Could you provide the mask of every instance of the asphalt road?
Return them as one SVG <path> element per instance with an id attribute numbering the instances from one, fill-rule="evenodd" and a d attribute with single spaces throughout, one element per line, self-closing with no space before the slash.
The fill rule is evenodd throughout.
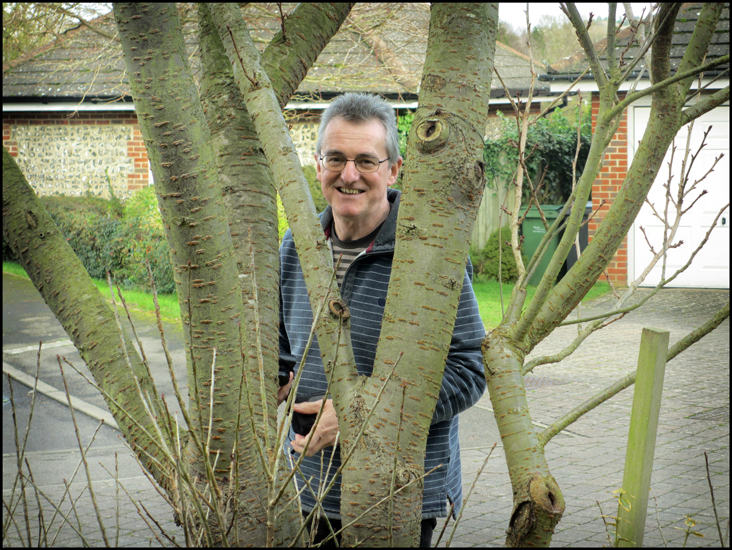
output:
<path id="1" fill-rule="evenodd" d="M 3 364 L 34 378 L 37 369 L 39 342 L 43 342 L 38 379 L 63 393 L 64 385 L 57 357 L 65 359 L 86 375 L 91 375 L 64 330 L 31 282 L 20 277 L 3 273 Z M 26 450 L 35 453 L 44 453 L 50 458 L 39 463 L 39 481 L 59 483 L 74 470 L 79 454 L 74 428 L 68 406 L 38 394 Z M 157 328 L 151 315 L 133 311 L 132 316 L 159 391 L 166 396 L 173 396 L 173 390 Z M 460 440 L 463 448 L 489 447 L 500 439 L 486 394 L 479 405 L 461 414 Z M 9 401 L 10 395 L 7 376 L 3 376 L 3 447 L 4 463 L 3 488 L 13 471 L 15 452 L 13 421 Z M 104 412 L 109 410 L 102 395 L 79 374 L 62 362 L 66 379 L 72 396 Z M 177 379 L 183 393 L 187 395 L 186 372 L 183 335 L 180 326 L 165 323 L 167 345 L 173 359 Z M 13 386 L 20 437 L 24 433 L 30 409 L 31 387 L 14 380 Z M 110 455 L 113 450 L 131 455 L 119 438 L 119 431 L 104 425 L 91 449 Z M 82 441 L 85 446 L 99 423 L 99 415 L 89 416 L 81 408 L 75 415 Z M 166 399 L 172 410 L 178 410 L 174 399 Z"/>

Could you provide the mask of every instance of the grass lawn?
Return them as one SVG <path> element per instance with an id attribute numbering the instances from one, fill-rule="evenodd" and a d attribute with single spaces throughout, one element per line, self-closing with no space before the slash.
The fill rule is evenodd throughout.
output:
<path id="1" fill-rule="evenodd" d="M 494 328 L 501 322 L 502 312 L 499 285 L 497 281 L 489 281 L 487 282 L 475 282 L 473 286 L 479 306 L 480 314 L 487 331 Z M 129 307 L 154 315 L 154 308 L 151 293 L 133 290 L 123 290 L 123 295 Z M 170 322 L 180 322 L 178 299 L 175 294 L 158 295 L 163 320 Z M 584 298 L 583 302 L 609 292 L 609 285 L 604 282 L 597 282 Z M 3 262 L 3 272 L 27 278 L 25 271 L 19 264 Z M 108 282 L 97 279 L 91 279 L 106 299 L 110 302 Z M 504 309 L 507 304 L 513 289 L 513 284 L 503 284 L 503 295 Z M 527 304 L 535 293 L 536 287 L 527 286 Z"/>
<path id="2" fill-rule="evenodd" d="M 129 307 L 149 314 L 154 316 L 154 305 L 151 293 L 135 290 L 129 290 L 121 289 L 123 297 Z M 180 322 L 179 306 L 176 294 L 158 294 L 158 300 L 161 311 L 161 316 L 165 322 Z M 23 267 L 16 263 L 7 262 L 3 262 L 3 272 L 22 277 L 29 278 Z M 98 289 L 111 305 L 109 286 L 106 280 L 95 279 L 91 278 Z M 125 315 L 118 297 L 115 291 L 115 299 L 120 309 L 120 314 L 123 319 Z"/>
<path id="3" fill-rule="evenodd" d="M 475 282 L 473 287 L 479 306 L 480 315 L 483 320 L 486 330 L 490 330 L 498 326 L 502 318 L 501 295 L 499 285 L 497 281 L 489 281 L 485 282 Z M 596 298 L 610 291 L 609 283 L 604 282 L 596 282 L 582 301 L 583 302 Z M 503 298 L 504 310 L 507 305 L 514 285 L 505 283 L 502 285 L 503 291 Z M 528 304 L 534 295 L 536 290 L 536 286 L 527 286 L 527 297 L 525 303 Z"/>

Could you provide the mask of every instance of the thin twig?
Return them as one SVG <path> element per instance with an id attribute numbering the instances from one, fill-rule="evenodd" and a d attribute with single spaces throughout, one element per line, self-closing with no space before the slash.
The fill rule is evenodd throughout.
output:
<path id="1" fill-rule="evenodd" d="M 610 536 L 610 531 L 609 526 L 605 518 L 606 518 L 602 510 L 600 503 L 596 499 L 596 503 L 600 511 L 600 514 L 606 530 L 607 540 L 611 547 L 614 547 L 613 542 Z"/>
<path id="2" fill-rule="evenodd" d="M 390 499 L 389 503 L 390 507 L 388 518 L 389 545 L 394 548 L 393 535 L 393 525 L 394 503 L 394 489 L 396 485 L 396 476 L 398 461 L 400 435 L 402 428 L 402 424 L 404 413 L 404 403 L 406 395 L 407 384 L 402 382 L 402 399 L 400 407 L 400 414 L 397 428 L 396 443 L 396 447 L 394 453 L 394 459 L 392 477 L 390 488 Z"/>
<path id="3" fill-rule="evenodd" d="M 662 531 L 661 526 L 657 500 L 655 496 L 652 496 L 652 497 L 654 501 L 654 507 L 656 514 L 657 522 L 659 530 L 659 535 L 660 533 L 663 543 L 664 547 L 668 546 Z"/>
<path id="4" fill-rule="evenodd" d="M 448 512 L 446 520 L 440 533 L 437 540 L 434 544 L 433 547 L 438 547 L 441 540 L 445 532 L 450 519 L 452 517 L 454 508 L 454 503 L 451 502 L 450 508 Z"/>
<path id="5" fill-rule="evenodd" d="M 241 65 L 243 73 L 244 73 L 245 77 L 249 80 L 253 87 L 253 89 L 258 89 L 259 85 L 257 81 L 249 76 L 246 70 L 244 63 L 242 59 L 235 41 L 233 33 L 228 25 L 226 27 L 230 34 L 233 46 L 234 46 L 236 53 Z M 283 33 L 284 31 L 284 24 L 283 26 Z"/>
<path id="6" fill-rule="evenodd" d="M 723 539 L 718 515 L 713 490 L 709 467 L 708 456 L 706 451 L 704 451 L 705 463 L 706 468 L 707 480 L 709 485 L 716 526 L 717 528 L 720 541 L 720 546 L 724 547 L 724 543 Z"/>
<path id="7" fill-rule="evenodd" d="M 114 478 L 115 482 L 115 492 L 116 524 L 115 547 L 119 547 L 120 523 L 120 510 L 119 487 L 119 473 L 118 454 L 119 453 L 115 452 L 115 473 Z"/>
<path id="8" fill-rule="evenodd" d="M 7 377 L 10 391 L 11 407 L 14 433 L 14 438 L 16 454 L 16 471 L 11 492 L 11 497 L 9 507 L 12 510 L 11 515 L 19 503 L 23 504 L 29 547 L 32 543 L 28 518 L 29 517 L 25 492 L 25 487 L 21 479 L 21 495 L 15 506 L 13 506 L 13 499 L 16 492 L 18 480 L 23 477 L 22 468 L 34 410 L 37 391 L 37 383 L 39 380 L 41 351 L 42 347 L 42 341 L 39 341 L 39 346 L 37 354 L 37 364 L 35 376 L 35 382 L 32 395 L 28 421 L 21 446 L 18 436 L 17 418 L 14 397 L 12 380 L 10 376 Z M 10 514 L 5 520 L 3 527 L 3 532 L 7 531 Z"/>
<path id="9" fill-rule="evenodd" d="M 95 440 L 98 433 L 104 423 L 100 421 L 96 428 L 94 433 L 91 438 L 86 447 L 86 453 L 88 453 L 91 446 Z M 83 462 L 80 458 L 70 480 L 69 484 L 73 483 Z M 59 507 L 62 505 L 67 495 L 69 496 L 69 500 L 71 501 L 72 497 L 69 491 L 68 485 L 59 502 Z M 60 533 L 65 522 L 62 522 L 57 531 L 49 546 L 53 546 Z M 58 513 L 55 511 L 49 523 L 49 531 L 53 524 Z"/>
<path id="10" fill-rule="evenodd" d="M 446 547 L 449 547 L 461 518 L 464 511 L 467 506 L 467 503 L 477 483 L 480 476 L 498 442 L 495 442 L 477 473 L 475 478 L 464 500 L 456 521 L 453 525 L 451 533 L 446 543 Z"/>
<path id="11" fill-rule="evenodd" d="M 30 464 L 26 457 L 25 462 L 28 472 L 28 476 L 34 488 L 34 493 L 38 507 L 38 519 L 39 525 L 38 542 L 38 546 L 42 546 L 48 547 L 48 529 L 46 528 L 45 521 L 43 514 L 43 508 L 39 497 L 39 493 L 34 480 Z"/>
<path id="12" fill-rule="evenodd" d="M 138 505 L 131 496 L 130 494 L 118 478 L 116 478 L 115 481 L 118 487 L 122 489 L 128 497 L 130 501 L 135 508 L 138 514 L 146 524 L 154 536 L 158 541 L 161 546 L 165 546 L 159 538 L 152 527 L 142 513 Z M 174 540 L 155 522 L 158 527 L 163 535 L 178 548 L 179 544 Z M 107 472 L 111 474 L 107 468 L 103 465 L 101 465 Z"/>
<path id="13" fill-rule="evenodd" d="M 386 496 L 370 507 L 357 517 L 347 524 L 343 525 L 339 531 L 335 533 L 336 536 L 358 521 L 372 510 L 382 504 L 391 497 L 390 496 Z M 393 496 L 395 496 L 415 483 L 425 478 L 438 469 L 443 466 L 443 464 L 439 464 L 426 473 L 419 476 L 406 484 L 395 491 Z M 328 541 L 332 536 L 332 535 L 322 541 L 323 544 Z"/>
<path id="14" fill-rule="evenodd" d="M 100 509 L 95 496 L 92 484 L 92 478 L 84 450 L 82 445 L 78 427 L 75 417 L 73 405 L 71 401 L 71 396 L 62 366 L 61 358 L 57 355 L 57 360 L 60 368 L 66 394 L 75 432 L 76 438 L 84 465 L 88 483 L 89 491 L 95 511 L 96 518 L 100 527 L 101 534 L 106 546 L 109 547 L 109 543 L 101 516 Z"/>

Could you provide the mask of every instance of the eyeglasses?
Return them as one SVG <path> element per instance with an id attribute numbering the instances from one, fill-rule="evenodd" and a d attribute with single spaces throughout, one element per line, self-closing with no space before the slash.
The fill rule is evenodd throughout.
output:
<path id="1" fill-rule="evenodd" d="M 385 162 L 390 159 L 378 160 L 377 158 L 365 156 L 354 159 L 348 159 L 340 155 L 321 155 L 320 160 L 326 170 L 337 172 L 341 172 L 349 161 L 353 161 L 357 170 L 362 173 L 372 173 L 378 171 L 381 163 Z"/>

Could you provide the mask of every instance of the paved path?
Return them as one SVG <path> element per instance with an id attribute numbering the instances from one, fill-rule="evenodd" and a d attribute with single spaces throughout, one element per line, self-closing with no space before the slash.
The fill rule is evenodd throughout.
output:
<path id="1" fill-rule="evenodd" d="M 699 523 L 693 528 L 705 537 L 690 536 L 687 546 L 719 546 L 704 465 L 704 450 L 708 453 L 717 508 L 724 534 L 729 519 L 729 322 L 725 321 L 718 329 L 667 365 L 651 489 L 651 500 L 644 544 L 650 546 L 682 546 L 685 515 L 690 515 Z M 664 290 L 649 301 L 644 310 L 632 313 L 589 338 L 576 353 L 558 365 L 539 367 L 526 379 L 532 417 L 539 429 L 636 367 L 641 329 L 648 326 L 671 331 L 671 344 L 710 317 L 729 297 L 729 291 Z M 610 492 L 621 485 L 632 396 L 632 386 L 556 436 L 547 446 L 547 459 L 566 499 L 566 510 L 553 538 L 553 546 L 608 546 L 597 500 L 606 515 L 615 515 L 617 506 Z M 461 444 L 466 493 L 494 441 L 499 441 L 469 500 L 450 546 L 502 546 L 511 509 L 511 487 L 488 394 L 477 405 L 461 416 Z M 115 430 L 103 425 L 89 453 L 89 467 L 110 544 L 128 546 L 172 544 L 154 527 L 149 529 L 124 492 L 120 492 L 119 538 L 116 542 L 116 486 L 112 475 L 117 455 L 120 481 L 136 503 L 143 503 L 164 529 L 183 543 L 182 531 L 173 525 L 169 509 L 137 465 Z M 40 380 L 63 389 L 55 354 L 64 355 L 83 371 L 83 365 L 61 329 L 29 282 L 3 275 L 3 365 L 31 375 L 35 373 L 37 340 L 58 343 L 42 355 Z M 55 503 L 64 492 L 63 480 L 70 480 L 79 458 L 68 407 L 38 394 L 27 454 L 37 485 Z M 8 500 L 15 461 L 12 416 L 6 403 L 10 387 L 3 376 L 3 499 Z M 149 318 L 134 316 L 160 387 L 167 388 L 171 383 L 163 373 L 162 353 Z M 76 505 L 83 533 L 91 546 L 104 544 L 86 491 Z M 561 327 L 537 348 L 532 356 L 559 351 L 576 335 L 576 327 Z M 105 403 L 79 375 L 67 373 L 72 394 L 105 411 Z M 20 433 L 25 430 L 32 393 L 26 385 L 13 381 Z M 99 421 L 79 412 L 75 413 L 84 445 L 88 442 Z M 184 363 L 180 329 L 166 327 L 177 366 Z M 66 525 L 55 540 L 57 545 L 79 545 L 79 535 Z M 583 308 L 585 315 L 605 310 L 609 304 L 607 297 Z M 76 497 L 86 484 L 82 467 L 71 488 Z M 36 498 L 29 499 L 30 517 L 38 518 Z M 54 510 L 42 499 L 44 517 L 48 521 Z M 3 545 L 20 545 L 15 533 Z M 452 526 L 452 521 L 439 545 L 444 546 Z M 22 513 L 13 514 L 22 525 Z"/>

